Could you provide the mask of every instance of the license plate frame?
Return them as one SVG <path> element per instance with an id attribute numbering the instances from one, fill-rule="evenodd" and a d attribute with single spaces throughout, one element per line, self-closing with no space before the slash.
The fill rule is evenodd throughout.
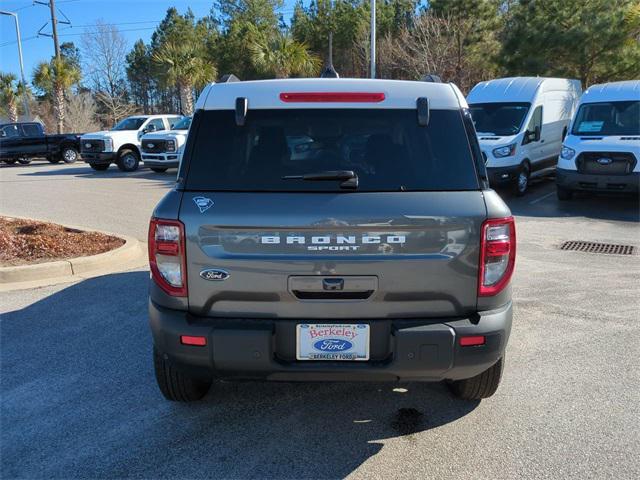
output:
<path id="1" fill-rule="evenodd" d="M 315 323 L 298 323 L 296 327 L 296 360 L 301 361 L 368 361 L 370 357 L 370 325 L 365 323 L 339 324 Z"/>

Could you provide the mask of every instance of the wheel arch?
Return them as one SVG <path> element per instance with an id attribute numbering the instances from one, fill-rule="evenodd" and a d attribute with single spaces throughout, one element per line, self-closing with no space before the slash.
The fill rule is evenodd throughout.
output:
<path id="1" fill-rule="evenodd" d="M 137 155 L 139 160 L 140 158 L 141 160 L 141 153 L 139 148 L 134 144 L 126 143 L 128 144 L 124 144 L 118 148 L 117 155 L 118 158 L 124 150 L 130 150 L 134 151 Z"/>

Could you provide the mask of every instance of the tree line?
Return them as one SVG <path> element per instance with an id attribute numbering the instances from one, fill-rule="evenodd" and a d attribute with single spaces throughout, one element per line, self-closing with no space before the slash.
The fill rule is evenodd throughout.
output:
<path id="1" fill-rule="evenodd" d="M 327 61 L 329 37 L 333 40 L 333 67 L 344 77 L 369 77 L 370 0 L 314 0 L 296 3 L 288 23 L 278 12 L 283 8 L 283 0 L 215 0 L 209 14 L 199 19 L 189 10 L 183 14 L 170 7 L 147 43 L 140 39 L 131 46 L 114 25 L 97 21 L 95 29 L 82 36 L 79 46 L 69 42 L 61 45 L 61 57 L 40 63 L 33 72 L 31 86 L 20 85 L 13 74 L 0 73 L 0 106 L 7 117 L 15 119 L 21 110 L 20 95 L 26 91 L 36 112 L 50 130 L 85 131 L 111 125 L 129 114 L 178 112 L 192 115 L 196 96 L 204 85 L 230 72 L 243 79 L 317 76 Z M 581 79 L 584 87 L 594 83 L 640 78 L 640 2 L 632 0 L 377 0 L 377 78 L 416 79 L 430 72 L 457 84 L 465 93 L 478 81 L 504 76 L 555 76 Z"/>

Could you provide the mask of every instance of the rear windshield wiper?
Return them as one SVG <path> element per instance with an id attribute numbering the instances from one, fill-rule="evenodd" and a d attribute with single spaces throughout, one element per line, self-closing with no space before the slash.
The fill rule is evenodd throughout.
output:
<path id="1" fill-rule="evenodd" d="M 302 175 L 290 175 L 281 177 L 284 180 L 293 180 L 316 181 L 340 181 L 340 187 L 343 188 L 356 189 L 358 186 L 358 178 L 354 171 L 348 170 L 340 170 L 338 171 L 324 171 L 304 174 Z"/>

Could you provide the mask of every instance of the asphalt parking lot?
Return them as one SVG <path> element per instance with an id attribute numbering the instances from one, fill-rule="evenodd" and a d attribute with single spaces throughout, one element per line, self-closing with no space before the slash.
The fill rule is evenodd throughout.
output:
<path id="1" fill-rule="evenodd" d="M 525 198 L 504 197 L 518 220 L 518 260 L 514 282 L 514 319 L 503 382 L 495 397 L 477 403 L 453 399 L 441 384 L 369 384 L 217 383 L 203 402 L 187 405 L 165 402 L 156 387 L 151 364 L 151 340 L 146 321 L 147 271 L 130 271 L 52 287 L 0 293 L 1 472 L 3 478 L 364 478 L 640 478 L 638 407 L 640 400 L 640 256 L 599 255 L 561 251 L 558 246 L 569 239 L 640 245 L 640 210 L 637 198 L 580 196 L 562 205 L 556 201 L 553 181 L 546 180 L 535 183 Z M 94 172 L 83 164 L 59 165 L 36 163 L 29 166 L 0 167 L 0 214 L 31 217 L 131 235 L 144 240 L 151 209 L 172 184 L 175 170 L 161 175 L 145 170 L 125 175 L 113 167 L 106 173 Z"/>

